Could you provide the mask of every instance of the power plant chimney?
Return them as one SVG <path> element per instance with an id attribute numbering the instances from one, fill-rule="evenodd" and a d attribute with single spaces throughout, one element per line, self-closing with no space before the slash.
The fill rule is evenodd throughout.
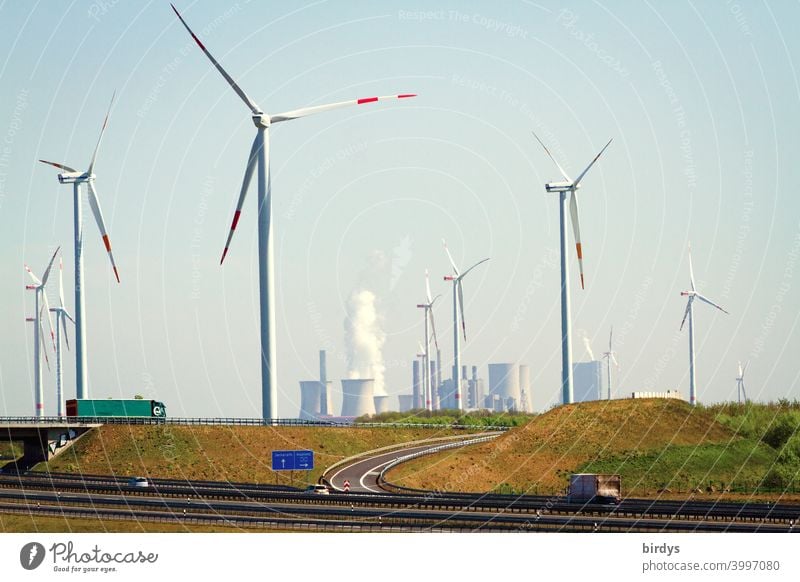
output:
<path id="1" fill-rule="evenodd" d="M 424 408 L 424 405 L 421 393 L 420 379 L 420 363 L 418 359 L 414 359 L 412 367 L 412 408 L 419 409 Z"/>
<path id="2" fill-rule="evenodd" d="M 332 414 L 332 410 L 330 398 L 330 393 L 328 389 L 327 374 L 327 365 L 326 350 L 320 350 L 319 353 L 320 379 L 320 415 L 327 415 Z"/>

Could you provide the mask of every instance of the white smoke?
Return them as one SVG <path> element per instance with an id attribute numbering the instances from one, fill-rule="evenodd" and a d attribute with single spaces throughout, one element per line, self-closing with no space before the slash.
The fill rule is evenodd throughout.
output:
<path id="1" fill-rule="evenodd" d="M 595 359 L 591 346 L 590 340 L 588 336 L 584 330 L 581 330 L 582 337 L 585 348 L 588 353 L 589 357 L 589 361 L 594 361 Z"/>
<path id="2" fill-rule="evenodd" d="M 349 379 L 374 379 L 374 396 L 386 396 L 384 381 L 385 367 L 382 352 L 386 337 L 380 325 L 380 319 L 376 306 L 376 295 L 372 291 L 361 288 L 352 292 L 347 302 L 347 316 L 344 323 L 348 374 Z"/>

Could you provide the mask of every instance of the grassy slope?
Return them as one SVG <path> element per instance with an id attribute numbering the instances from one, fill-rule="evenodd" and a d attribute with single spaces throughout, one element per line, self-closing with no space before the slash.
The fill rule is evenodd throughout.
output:
<path id="1" fill-rule="evenodd" d="M 527 425 L 513 430 L 492 443 L 422 459 L 399 467 L 388 478 L 398 484 L 429 489 L 480 491 L 493 490 L 502 484 L 516 491 L 546 493 L 557 492 L 565 487 L 568 473 L 583 469 L 598 469 L 622 473 L 625 493 L 632 494 L 669 483 L 673 477 L 701 482 L 729 482 L 738 472 L 740 477 L 762 474 L 774 458 L 774 450 L 755 441 L 742 439 L 714 419 L 712 413 L 691 407 L 683 401 L 654 399 L 605 401 L 576 404 L 556 408 L 538 417 Z"/>
<path id="2" fill-rule="evenodd" d="M 315 469 L 308 474 L 298 471 L 294 473 L 295 485 L 316 481 L 326 467 L 343 458 L 361 452 L 397 443 L 452 434 L 447 429 L 350 429 L 342 428 L 173 426 L 165 425 L 156 427 L 138 426 L 104 426 L 85 436 L 69 449 L 49 463 L 50 470 L 61 472 L 80 472 L 89 474 L 146 475 L 159 478 L 184 478 L 202 480 L 227 480 L 235 482 L 289 483 L 290 475 L 285 472 L 276 473 L 271 470 L 271 449 L 310 449 L 315 451 Z M 46 470 L 48 463 L 37 466 L 36 470 Z"/>
<path id="3" fill-rule="evenodd" d="M 71 532 L 78 533 L 151 533 L 155 532 L 170 533 L 195 532 L 256 532 L 265 530 L 244 529 L 232 527 L 171 524 L 150 522 L 140 522 L 128 520 L 106 520 L 48 517 L 8 514 L 0 513 L 0 533 L 18 533 L 22 532 L 55 533 Z"/>

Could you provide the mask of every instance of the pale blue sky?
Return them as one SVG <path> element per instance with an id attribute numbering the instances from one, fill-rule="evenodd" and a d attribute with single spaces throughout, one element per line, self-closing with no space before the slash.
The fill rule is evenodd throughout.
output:
<path id="1" fill-rule="evenodd" d="M 177 6 L 207 46 L 254 100 L 269 112 L 369 95 L 417 92 L 417 100 L 330 113 L 277 126 L 271 136 L 276 243 L 279 416 L 296 416 L 299 402 L 298 380 L 316 377 L 318 348 L 330 349 L 329 378 L 343 376 L 345 299 L 366 276 L 378 296 L 384 325 L 387 390 L 391 395 L 410 391 L 410 364 L 423 331 L 417 304 L 424 294 L 424 268 L 430 268 L 435 292 L 445 294 L 436 314 L 444 358 L 451 357 L 452 317 L 443 236 L 460 264 L 491 256 L 465 283 L 469 340 L 463 347 L 463 363 L 484 365 L 500 360 L 531 364 L 534 405 L 544 409 L 560 397 L 557 199 L 542 188 L 558 174 L 530 134 L 535 129 L 569 172 L 578 173 L 611 136 L 615 141 L 586 179 L 580 193 L 587 289 L 580 291 L 574 254 L 571 259 L 575 360 L 586 358 L 580 337 L 584 331 L 600 353 L 614 324 L 621 367 L 618 391 L 688 389 L 687 334 L 677 333 L 685 303 L 678 293 L 688 285 L 687 241 L 692 240 L 699 289 L 732 312 L 728 317 L 701 306 L 696 310 L 699 399 L 706 402 L 736 398 L 736 360 L 751 360 L 746 385 L 754 399 L 798 398 L 800 252 L 798 36 L 790 32 L 800 13 L 797 3 L 719 2 L 446 2 L 432 3 L 318 2 L 299 8 L 284 3 L 180 1 Z M 24 261 L 40 272 L 55 245 L 64 246 L 67 304 L 72 309 L 72 188 L 57 184 L 56 172 L 36 162 L 39 157 L 86 167 L 111 93 L 118 94 L 96 170 L 98 188 L 123 282 L 116 285 L 90 213 L 86 215 L 86 266 L 90 385 L 95 397 L 145 395 L 164 399 L 172 416 L 256 416 L 260 415 L 255 200 L 251 191 L 226 264 L 218 266 L 254 130 L 247 110 L 185 33 L 166 2 L 82 2 L 62 3 L 0 2 L 0 246 L 0 415 L 32 412 L 32 333 L 23 318 L 32 311 L 32 296 L 24 290 Z M 75 393 L 72 352 L 66 362 L 66 393 Z M 52 375 L 45 376 L 46 412 L 54 412 Z M 385 256 L 384 269 L 364 274 L 376 250 Z"/>

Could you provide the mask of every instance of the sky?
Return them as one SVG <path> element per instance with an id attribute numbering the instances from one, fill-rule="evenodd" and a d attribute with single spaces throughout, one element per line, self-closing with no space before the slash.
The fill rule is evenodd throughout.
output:
<path id="1" fill-rule="evenodd" d="M 596 354 L 605 350 L 612 325 L 620 368 L 614 372 L 614 392 L 678 389 L 688 397 L 688 335 L 679 330 L 689 283 L 687 245 L 691 242 L 698 289 L 730 312 L 729 316 L 701 304 L 695 310 L 698 398 L 705 403 L 736 399 L 736 362 L 750 361 L 745 384 L 752 400 L 798 398 L 800 286 L 800 85 L 797 72 L 800 38 L 790 32 L 800 7 L 790 2 L 404 2 L 228 3 L 178 0 L 177 8 L 216 58 L 263 109 L 270 113 L 365 96 L 417 92 L 418 98 L 331 112 L 276 126 L 270 133 L 276 269 L 278 417 L 298 416 L 300 380 L 317 378 L 318 349 L 329 350 L 328 378 L 346 376 L 345 312 L 350 295 L 365 288 L 375 293 L 389 395 L 411 392 L 411 365 L 423 335 L 422 302 L 428 268 L 434 294 L 443 294 L 434 311 L 444 361 L 452 357 L 452 303 L 443 237 L 461 267 L 491 256 L 464 281 L 468 341 L 462 344 L 462 364 L 477 365 L 485 379 L 489 362 L 517 362 L 531 365 L 533 407 L 542 411 L 560 399 L 560 323 L 557 198 L 543 189 L 559 173 L 532 136 L 535 130 L 570 175 L 577 175 L 611 137 L 612 144 L 585 178 L 579 193 L 586 285 L 581 291 L 571 234 L 569 255 L 575 361 L 588 359 L 581 337 L 587 335 Z M 219 265 L 254 132 L 249 112 L 187 34 L 166 2 L 0 2 L 0 416 L 33 413 L 32 301 L 23 264 L 40 274 L 56 246 L 63 249 L 67 309 L 73 309 L 72 192 L 40 158 L 86 168 L 113 92 L 117 94 L 95 170 L 97 187 L 122 281 L 117 285 L 83 192 L 89 385 L 94 398 L 143 396 L 164 401 L 171 416 L 261 416 L 256 209 L 254 185 L 224 266 Z M 45 413 L 55 413 L 55 376 L 45 368 Z M 65 356 L 65 394 L 74 395 L 74 351 Z M 52 303 L 58 301 L 55 277 L 46 289 Z M 334 407 L 342 400 L 335 382 Z"/>

